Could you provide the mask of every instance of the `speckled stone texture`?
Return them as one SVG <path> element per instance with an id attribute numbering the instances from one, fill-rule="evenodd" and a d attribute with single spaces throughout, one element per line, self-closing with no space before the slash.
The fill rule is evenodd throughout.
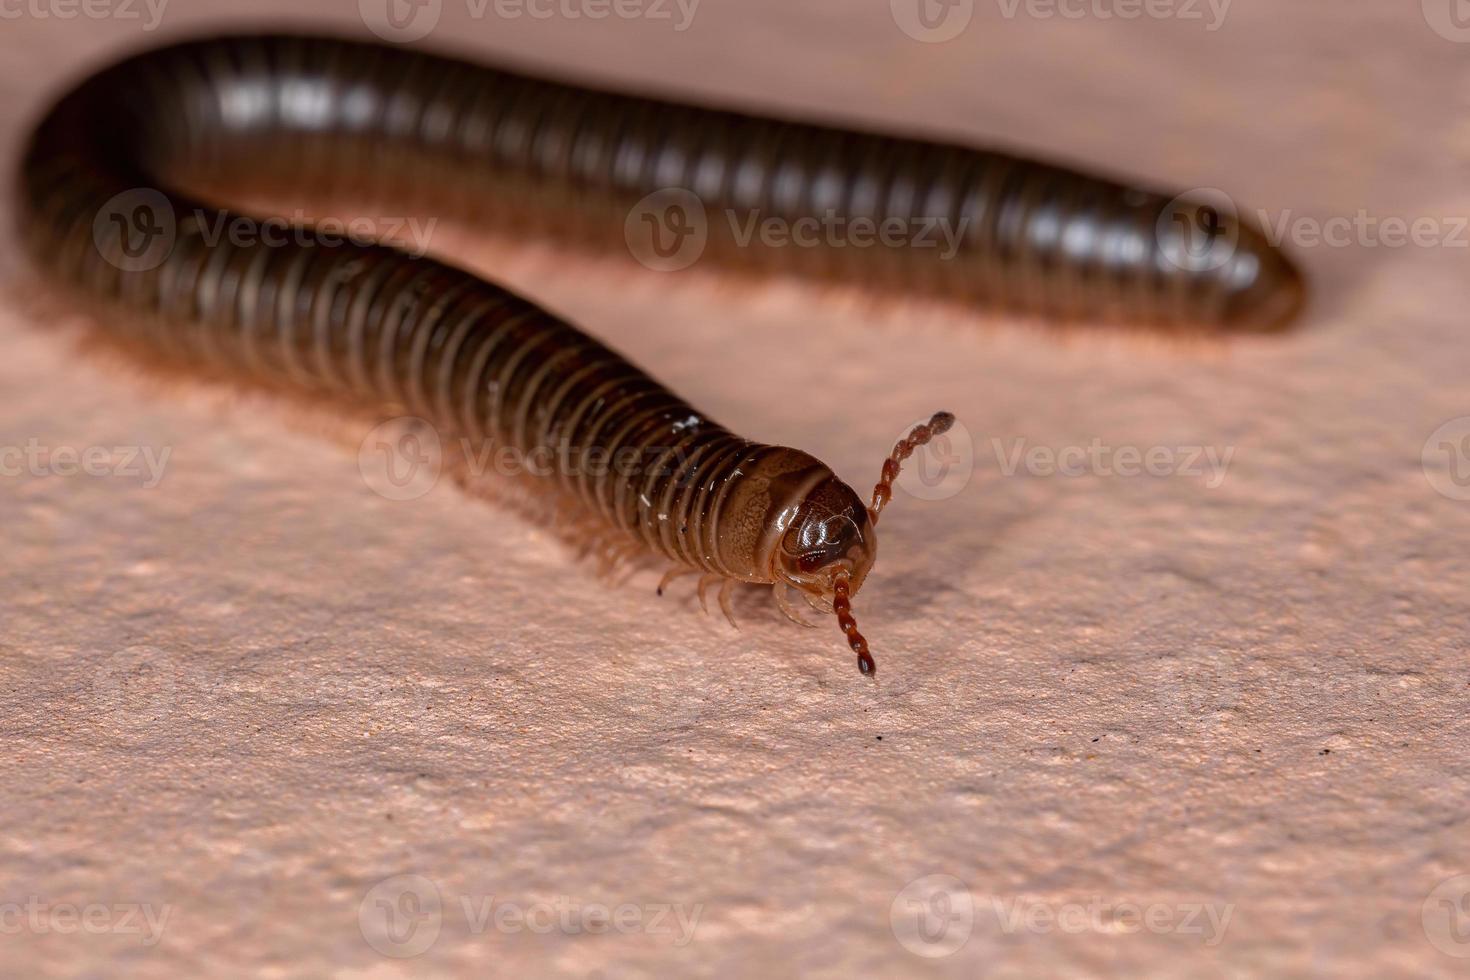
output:
<path id="1" fill-rule="evenodd" d="M 666 275 L 443 233 L 433 245 L 569 314 L 742 433 L 811 450 L 863 486 L 903 426 L 937 408 L 953 409 L 972 436 L 974 473 L 951 499 L 899 497 L 884 519 L 882 556 L 856 607 L 881 665 L 877 683 L 860 678 L 833 625 L 806 632 L 781 621 L 763 594 L 740 595 L 741 631 L 699 613 L 687 581 L 660 600 L 650 573 L 610 589 L 544 531 L 443 486 L 412 502 L 373 493 L 353 454 L 265 404 L 156 390 L 132 374 L 77 355 L 70 335 L 10 302 L 0 313 L 0 444 L 24 472 L 0 479 L 0 786 L 0 976 L 789 976 L 1464 976 L 1470 968 L 1469 724 L 1470 502 L 1452 478 L 1470 473 L 1470 424 L 1467 386 L 1470 45 L 1440 36 L 1414 3 L 1235 1 L 1216 31 L 1204 20 L 1036 17 L 1050 7 L 977 1 L 969 27 L 948 43 L 919 43 L 898 29 L 887 3 L 704 0 L 691 20 L 506 17 L 447 0 L 430 44 L 658 92 L 1008 145 L 1185 187 L 1219 187 L 1292 227 L 1317 297 L 1300 331 L 1278 338 L 1176 343 L 1094 330 L 1057 331 L 908 304 L 873 305 L 792 283 L 730 284 L 710 274 Z M 0 26 L 0 144 L 9 150 L 61 81 L 122 50 L 209 28 L 332 25 L 366 36 L 353 2 L 172 0 L 155 32 L 141 19 L 53 16 L 69 5 L 37 0 Z M 1046 451 L 1164 449 L 1170 476 L 1049 473 Z M 28 471 L 26 446 L 167 450 L 161 481 L 121 474 L 127 452 L 91 459 L 111 476 L 70 475 L 65 451 Z M 1431 221 L 1435 242 L 1402 245 L 1356 230 L 1343 245 L 1311 244 L 1311 223 L 1358 217 Z M 1230 455 L 1224 474 L 1186 471 L 1190 446 Z"/>

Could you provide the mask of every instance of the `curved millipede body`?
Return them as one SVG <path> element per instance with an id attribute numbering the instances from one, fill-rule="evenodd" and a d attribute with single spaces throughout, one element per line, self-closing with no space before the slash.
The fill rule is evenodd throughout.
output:
<path id="1" fill-rule="evenodd" d="M 396 215 L 409 205 L 596 248 L 628 251 L 630 214 L 651 248 L 680 242 L 694 220 L 705 234 L 700 259 L 729 266 L 803 273 L 881 288 L 917 291 L 1057 319 L 1107 319 L 1214 329 L 1268 330 L 1288 323 L 1303 302 L 1303 285 L 1295 267 L 1226 201 L 1136 188 L 1003 153 L 751 116 L 569 86 L 399 48 L 322 38 L 240 37 L 186 43 L 140 55 L 105 72 L 69 102 L 73 118 L 96 128 L 94 148 L 139 171 L 136 179 L 236 193 L 283 190 L 316 200 L 325 194 L 392 200 Z M 774 238 L 761 231 L 769 222 L 782 234 Z"/>
<path id="2" fill-rule="evenodd" d="M 357 406 L 417 412 L 448 433 L 558 462 L 540 473 L 543 489 L 628 550 L 660 555 L 680 571 L 701 571 L 700 597 L 710 580 L 722 581 L 721 604 L 729 616 L 729 586 L 736 581 L 773 584 L 783 611 L 795 618 L 783 590 L 795 586 L 814 605 L 830 602 L 865 674 L 876 668 L 847 604 L 877 556 L 874 527 L 895 468 L 887 464 L 871 509 L 826 466 L 803 451 L 744 440 L 709 419 L 607 347 L 539 307 L 467 272 L 382 245 L 319 235 L 307 228 L 289 237 L 217 232 L 250 220 L 156 188 L 245 138 L 265 169 L 345 160 L 322 127 L 290 125 L 304 110 L 288 64 L 311 64 L 310 54 L 355 59 L 384 97 L 428 61 L 349 45 L 249 39 L 168 50 L 95 77 L 61 100 L 38 128 L 22 165 L 21 224 L 32 259 L 50 277 L 114 308 L 121 340 L 172 360 L 196 361 L 270 383 L 283 382 Z M 899 445 L 919 445 L 952 421 L 941 412 Z M 389 130 L 395 117 L 383 103 L 374 121 Z M 622 464 L 593 466 L 593 457 Z"/>
<path id="3" fill-rule="evenodd" d="M 707 211 L 709 254 L 718 261 L 899 284 L 1046 314 L 1258 327 L 1278 325 L 1298 306 L 1301 285 L 1291 266 L 1253 231 L 1212 210 L 1209 220 L 1232 244 L 1225 261 L 1192 271 L 1164 260 L 1170 246 L 1169 198 L 995 153 L 752 117 L 570 87 L 395 48 L 329 39 L 241 37 L 190 42 L 140 55 L 91 77 L 61 99 L 39 125 L 22 162 L 19 213 L 28 252 L 46 275 L 124 314 L 112 319 L 129 340 L 170 358 L 206 362 L 261 380 L 286 383 L 381 411 L 407 408 L 448 432 L 562 460 L 635 459 L 621 468 L 558 464 L 542 484 L 583 519 L 633 549 L 664 557 L 674 568 L 721 581 L 724 609 L 734 580 L 772 584 L 783 612 L 799 620 L 783 590 L 791 586 L 836 617 L 866 674 L 874 663 L 851 615 L 851 601 L 876 557 L 875 525 L 902 460 L 953 421 L 941 412 L 896 446 L 869 503 L 804 451 L 744 440 L 708 418 L 592 337 L 508 291 L 442 262 L 355 240 L 328 239 L 309 227 L 292 236 L 220 234 L 225 222 L 252 220 L 203 202 L 264 192 L 396 199 L 581 242 L 625 248 L 625 223 L 639 201 L 663 188 L 683 188 Z M 921 248 L 775 248 L 734 235 L 754 215 L 794 220 L 833 214 L 920 226 L 943 222 L 964 232 L 952 257 Z"/>

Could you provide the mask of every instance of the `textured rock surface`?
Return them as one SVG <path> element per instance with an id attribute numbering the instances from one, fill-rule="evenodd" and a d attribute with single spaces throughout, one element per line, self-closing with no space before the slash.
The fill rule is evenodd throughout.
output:
<path id="1" fill-rule="evenodd" d="M 864 485 L 902 424 L 945 406 L 973 433 L 976 467 L 962 494 L 939 502 L 901 497 L 885 519 L 883 556 L 857 606 L 882 668 L 877 684 L 860 679 L 832 626 L 812 634 L 782 624 L 761 595 L 741 596 L 742 632 L 699 614 L 691 596 L 655 598 L 650 575 L 607 589 L 544 533 L 442 486 L 416 502 L 387 501 L 366 487 L 354 456 L 256 405 L 154 393 L 128 374 L 77 358 L 67 339 L 12 304 L 0 313 L 0 447 L 141 447 L 170 452 L 162 479 L 22 474 L 0 481 L 6 560 L 0 571 L 0 974 L 22 976 L 112 972 L 273 975 L 766 973 L 1239 975 L 1253 972 L 1464 975 L 1446 905 L 1470 890 L 1470 857 L 1466 830 L 1470 503 L 1444 495 L 1450 456 L 1425 471 L 1420 452 L 1440 424 L 1469 414 L 1465 236 L 1449 218 L 1470 214 L 1467 47 L 1436 36 L 1413 5 L 1235 3 L 1218 31 L 1189 20 L 1037 19 L 985 2 L 959 39 L 923 45 L 897 31 L 885 3 L 706 2 L 682 33 L 665 20 L 473 19 L 450 1 L 432 41 L 654 89 L 1012 144 L 1185 186 L 1219 186 L 1279 218 L 1432 218 L 1449 244 L 1299 248 L 1320 297 L 1302 331 L 1280 339 L 1180 345 L 870 306 L 781 282 L 749 289 L 484 244 L 458 255 L 580 320 L 740 431 L 809 449 Z M 158 32 L 132 20 L 21 16 L 0 34 L 4 147 L 64 78 L 120 49 L 239 20 L 221 0 L 167 6 Z M 1018 445 L 1233 450 L 1225 477 L 1005 474 Z M 953 922 L 937 948 L 913 939 L 910 881 L 948 874 L 973 898 L 973 928 Z M 250 22 L 361 25 L 351 2 L 255 3 Z M 599 935 L 596 905 L 637 907 Z M 1126 904 L 1153 910 L 1152 928 L 1136 929 Z"/>

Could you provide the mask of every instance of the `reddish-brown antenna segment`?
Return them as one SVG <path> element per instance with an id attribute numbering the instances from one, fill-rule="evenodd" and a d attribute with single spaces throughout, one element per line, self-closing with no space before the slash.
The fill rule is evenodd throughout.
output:
<path id="1" fill-rule="evenodd" d="M 891 500 L 893 483 L 899 474 L 902 464 L 914 451 L 930 442 L 934 437 L 947 431 L 955 421 L 953 414 L 946 412 L 937 412 L 926 422 L 916 426 L 896 444 L 890 455 L 884 462 L 880 479 L 874 489 L 871 503 L 868 508 L 871 522 L 876 525 L 884 506 Z M 860 671 L 870 677 L 876 673 L 876 664 L 851 612 L 850 592 L 851 588 L 850 577 L 847 571 L 839 571 L 834 579 L 833 610 L 852 650 L 857 654 Z"/>
<path id="2" fill-rule="evenodd" d="M 855 620 L 851 614 L 849 577 L 845 572 L 838 574 L 834 581 L 834 590 L 833 609 L 837 616 L 840 627 L 848 639 L 849 645 L 858 656 L 859 669 L 864 675 L 873 676 L 876 671 L 875 662 L 868 649 L 867 642 L 858 630 Z"/>
<path id="3" fill-rule="evenodd" d="M 902 464 L 915 450 L 931 441 L 933 437 L 944 433 L 953 425 L 955 418 L 952 413 L 940 411 L 934 414 L 929 421 L 915 426 L 908 435 L 897 443 L 883 465 L 880 479 L 874 489 L 871 502 L 868 509 L 872 523 L 876 525 L 883 508 L 891 500 L 893 483 L 899 474 Z"/>

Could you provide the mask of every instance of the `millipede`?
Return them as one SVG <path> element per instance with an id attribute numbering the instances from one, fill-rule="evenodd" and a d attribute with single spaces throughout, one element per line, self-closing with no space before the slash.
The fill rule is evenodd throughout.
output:
<path id="1" fill-rule="evenodd" d="M 384 413 L 405 407 L 448 432 L 560 458 L 633 449 L 637 465 L 598 472 L 555 467 L 540 482 L 576 519 L 625 550 L 670 563 L 659 592 L 678 574 L 700 574 L 699 599 L 715 582 L 727 617 L 734 582 L 769 584 L 784 615 L 807 626 L 789 593 L 834 616 L 865 675 L 877 668 L 851 606 L 876 558 L 876 527 L 904 461 L 954 423 L 945 411 L 915 426 L 892 450 L 867 501 L 809 453 L 739 438 L 594 338 L 510 291 L 440 260 L 374 241 L 321 237 L 307 224 L 287 241 L 213 234 L 223 220 L 256 220 L 240 202 L 267 192 L 389 198 L 594 248 L 627 248 L 625 222 L 641 200 L 675 188 L 710 213 L 705 256 L 722 267 L 769 269 L 903 289 L 1044 317 L 1260 331 L 1279 329 L 1294 317 L 1305 295 L 1297 269 L 1250 223 L 1225 209 L 994 151 L 840 129 L 576 87 L 408 49 L 326 37 L 240 36 L 189 41 L 135 55 L 89 77 L 59 99 L 37 125 L 20 166 L 18 215 L 27 252 L 44 277 L 91 302 L 120 339 L 155 354 Z M 956 232 L 953 254 L 906 244 L 875 248 L 784 248 L 736 234 L 752 220 L 774 217 L 789 223 L 835 217 L 912 229 L 942 225 Z"/>

